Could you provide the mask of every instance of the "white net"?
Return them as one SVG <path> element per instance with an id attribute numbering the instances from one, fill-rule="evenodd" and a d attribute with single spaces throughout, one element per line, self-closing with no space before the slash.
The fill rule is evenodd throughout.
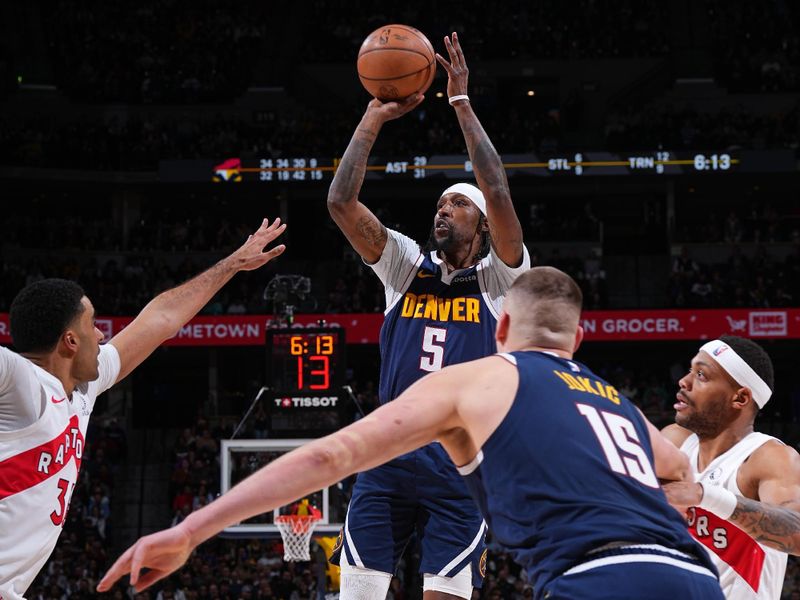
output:
<path id="1" fill-rule="evenodd" d="M 314 516 L 288 515 L 282 515 L 275 518 L 275 524 L 278 528 L 283 540 L 285 561 L 310 561 L 310 542 L 311 536 L 319 518 Z"/>

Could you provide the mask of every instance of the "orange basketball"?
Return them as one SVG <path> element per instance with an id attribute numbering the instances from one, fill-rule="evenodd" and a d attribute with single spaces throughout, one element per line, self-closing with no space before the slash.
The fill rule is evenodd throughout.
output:
<path id="1" fill-rule="evenodd" d="M 357 68 L 361 83 L 371 95 L 383 101 L 394 101 L 403 99 L 417 92 L 423 93 L 431 84 L 435 73 L 436 61 L 433 48 L 426 36 L 416 29 L 407 25 L 391 24 L 375 30 L 364 40 L 358 53 Z"/>

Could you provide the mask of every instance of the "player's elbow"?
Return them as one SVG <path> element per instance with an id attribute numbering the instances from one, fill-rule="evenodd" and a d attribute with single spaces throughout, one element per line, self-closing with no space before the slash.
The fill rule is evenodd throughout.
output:
<path id="1" fill-rule="evenodd" d="M 327 207 L 330 214 L 334 218 L 341 214 L 344 203 L 342 196 L 339 194 L 329 191 L 327 198 Z"/>

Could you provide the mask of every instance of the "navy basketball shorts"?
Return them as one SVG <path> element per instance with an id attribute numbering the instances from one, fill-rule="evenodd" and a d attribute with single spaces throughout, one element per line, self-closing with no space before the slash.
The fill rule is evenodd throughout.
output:
<path id="1" fill-rule="evenodd" d="M 472 564 L 473 587 L 481 587 L 486 564 L 485 543 L 486 525 L 460 476 L 438 443 L 412 452 L 371 470 L 358 475 L 342 533 L 330 560 L 337 565 L 346 564 L 394 574 L 399 560 L 410 539 L 416 533 L 421 553 L 420 572 L 451 578 L 468 564 Z"/>
<path id="2" fill-rule="evenodd" d="M 630 546 L 588 556 L 586 561 L 575 566 L 545 585 L 542 590 L 534 590 L 535 598 L 545 600 L 589 599 L 594 600 L 704 600 L 724 600 L 717 574 L 708 568 L 708 564 L 689 555 L 657 545 Z"/>

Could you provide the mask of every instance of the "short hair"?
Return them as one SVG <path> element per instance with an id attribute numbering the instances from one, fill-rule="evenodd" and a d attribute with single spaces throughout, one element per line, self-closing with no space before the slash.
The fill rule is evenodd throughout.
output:
<path id="1" fill-rule="evenodd" d="M 558 347 L 560 343 L 571 343 L 578 326 L 583 297 L 581 289 L 571 276 L 553 267 L 541 266 L 529 269 L 519 276 L 511 286 L 508 295 L 522 303 L 515 312 L 518 317 L 517 326 L 528 330 L 519 332 L 529 338 L 533 343 Z"/>
<path id="2" fill-rule="evenodd" d="M 774 392 L 774 368 L 771 359 L 765 350 L 758 344 L 749 339 L 730 335 L 723 335 L 719 339 L 726 344 L 749 365 L 762 380 L 766 383 L 770 390 Z"/>
<path id="3" fill-rule="evenodd" d="M 80 301 L 86 295 L 81 286 L 71 281 L 55 278 L 38 281 L 27 286 L 18 293 L 12 302 L 9 313 L 10 331 L 13 344 L 18 352 L 47 352 L 55 347 L 59 338 L 73 320 L 83 312 L 84 308 Z"/>

